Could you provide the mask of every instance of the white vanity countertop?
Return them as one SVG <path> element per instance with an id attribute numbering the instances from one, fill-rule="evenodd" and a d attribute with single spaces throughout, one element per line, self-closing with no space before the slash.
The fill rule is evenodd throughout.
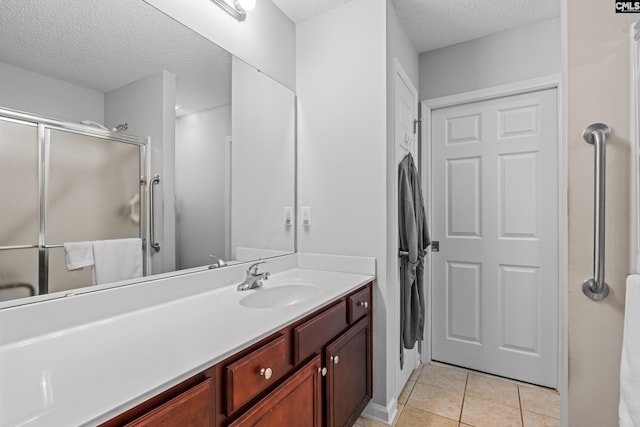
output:
<path id="1" fill-rule="evenodd" d="M 0 426 L 66 426 L 99 424 L 218 362 L 339 297 L 374 279 L 373 271 L 368 274 L 310 269 L 323 264 L 313 257 L 304 261 L 298 256 L 297 267 L 272 274 L 263 287 L 293 282 L 313 284 L 320 289 L 319 295 L 308 301 L 279 308 L 248 308 L 236 303 L 240 298 L 261 290 L 238 292 L 234 284 L 118 314 L 53 330 L 0 344 Z M 1 324 L 0 328 L 11 328 L 15 325 Z M 176 285 L 180 286 L 181 277 L 175 277 Z M 349 270 L 337 263 L 340 270 Z M 40 304 L 56 304 L 52 301 Z"/>

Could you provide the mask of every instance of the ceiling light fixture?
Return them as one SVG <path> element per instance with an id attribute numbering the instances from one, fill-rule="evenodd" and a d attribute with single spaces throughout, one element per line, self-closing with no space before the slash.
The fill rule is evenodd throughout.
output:
<path id="1" fill-rule="evenodd" d="M 240 22 L 245 20 L 247 12 L 254 9 L 256 4 L 256 0 L 209 0 L 217 5 L 223 10 Z"/>

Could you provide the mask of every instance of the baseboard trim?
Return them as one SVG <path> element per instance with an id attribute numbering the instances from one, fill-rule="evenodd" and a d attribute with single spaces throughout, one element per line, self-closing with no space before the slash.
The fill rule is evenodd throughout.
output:
<path id="1" fill-rule="evenodd" d="M 369 402 L 361 416 L 367 419 L 384 423 L 388 425 L 392 424 L 397 414 L 398 408 L 398 402 L 396 398 L 392 398 L 386 407 L 382 405 L 375 403 L 372 401 Z"/>

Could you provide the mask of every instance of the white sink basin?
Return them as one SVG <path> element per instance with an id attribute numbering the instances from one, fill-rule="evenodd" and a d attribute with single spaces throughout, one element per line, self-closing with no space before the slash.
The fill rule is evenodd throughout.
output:
<path id="1" fill-rule="evenodd" d="M 320 289 L 314 285 L 293 283 L 291 284 L 284 284 L 273 287 L 265 286 L 251 291 L 252 293 L 240 299 L 240 305 L 253 308 L 269 308 L 289 306 L 307 301 L 320 294 Z"/>

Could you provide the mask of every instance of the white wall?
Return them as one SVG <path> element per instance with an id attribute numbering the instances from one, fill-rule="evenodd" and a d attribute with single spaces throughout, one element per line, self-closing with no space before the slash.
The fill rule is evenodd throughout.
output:
<path id="1" fill-rule="evenodd" d="M 176 183 L 175 181 L 177 220 L 176 230 L 177 248 L 177 268 L 182 269 L 211 264 L 210 254 L 225 259 L 225 178 L 226 164 L 225 160 L 226 138 L 231 135 L 231 104 L 217 108 L 180 117 L 176 124 Z"/>
<path id="2" fill-rule="evenodd" d="M 399 306 L 400 298 L 398 246 L 398 198 L 397 194 L 398 178 L 398 164 L 402 159 L 396 158 L 395 127 L 395 61 L 396 59 L 417 90 L 419 77 L 419 56 L 401 23 L 394 6 L 390 0 L 386 0 L 387 12 L 386 16 L 387 62 L 386 66 L 387 78 L 387 213 L 387 262 L 388 306 L 396 308 L 388 310 L 387 321 L 388 336 L 393 338 L 388 340 L 387 344 L 388 364 L 390 370 L 395 373 L 395 396 L 399 395 L 413 367 L 405 363 L 405 374 L 400 374 L 399 356 L 400 328 Z"/>
<path id="3" fill-rule="evenodd" d="M 564 107 L 567 119 L 565 141 L 568 150 L 569 188 L 569 276 L 568 280 L 569 354 L 569 425 L 583 427 L 618 426 L 617 410 L 619 395 L 619 371 L 625 299 L 625 275 L 629 273 L 630 165 L 630 68 L 629 25 L 638 15 L 615 14 L 609 2 L 572 0 L 563 0 L 564 11 L 568 11 L 565 33 L 568 48 L 566 83 L 567 100 Z M 614 134 L 607 142 L 606 237 L 606 281 L 610 287 L 610 294 L 604 301 L 592 302 L 581 291 L 582 282 L 592 276 L 593 218 L 593 146 L 585 143 L 581 136 L 583 129 L 593 122 L 604 122 L 612 128 Z"/>
<path id="4" fill-rule="evenodd" d="M 151 251 L 152 273 L 157 273 L 175 270 L 175 192 L 174 188 L 175 178 L 174 168 L 175 142 L 175 98 L 176 76 L 168 72 L 163 71 L 138 80 L 105 95 L 105 125 L 110 128 L 122 123 L 129 123 L 128 133 L 142 137 L 150 137 L 150 156 L 151 160 L 150 177 L 157 173 L 162 178 L 156 190 L 156 236 L 161 245 L 160 252 Z"/>
<path id="5" fill-rule="evenodd" d="M 69 121 L 78 123 L 82 120 L 90 120 L 102 123 L 104 119 L 104 94 L 93 90 L 80 87 L 72 84 L 21 68 L 0 62 L 0 107 L 8 108 L 60 120 Z"/>
<path id="6" fill-rule="evenodd" d="M 447 47 L 425 52 L 420 55 L 420 82 L 419 94 L 421 100 L 438 97 L 531 79 L 542 76 L 557 74 L 561 73 L 560 17 L 516 29 L 503 32 Z"/>
<path id="7" fill-rule="evenodd" d="M 235 57 L 232 61 L 232 197 L 232 234 L 232 254 L 236 257 L 235 248 L 240 247 L 294 251 L 294 227 L 283 225 L 283 207 L 294 207 L 295 156 L 294 93 Z"/>
<path id="8" fill-rule="evenodd" d="M 395 364 L 388 358 L 388 346 L 397 348 L 396 342 L 388 345 L 387 322 L 387 223 L 387 199 L 386 184 L 387 168 L 386 113 L 386 0 L 353 0 L 324 14 L 298 23 L 296 35 L 296 88 L 298 96 L 298 205 L 312 207 L 312 225 L 307 228 L 298 225 L 298 251 L 369 256 L 377 258 L 377 280 L 374 289 L 374 359 L 374 404 L 385 408 L 395 393 L 393 369 Z M 397 351 L 389 355 L 393 359 Z"/>
<path id="9" fill-rule="evenodd" d="M 292 21 L 269 0 L 258 0 L 255 9 L 249 13 L 245 21 L 238 22 L 212 2 L 205 0 L 145 0 L 145 2 L 157 8 L 217 44 L 231 53 L 279 81 L 291 89 L 295 89 L 295 27 Z"/>

